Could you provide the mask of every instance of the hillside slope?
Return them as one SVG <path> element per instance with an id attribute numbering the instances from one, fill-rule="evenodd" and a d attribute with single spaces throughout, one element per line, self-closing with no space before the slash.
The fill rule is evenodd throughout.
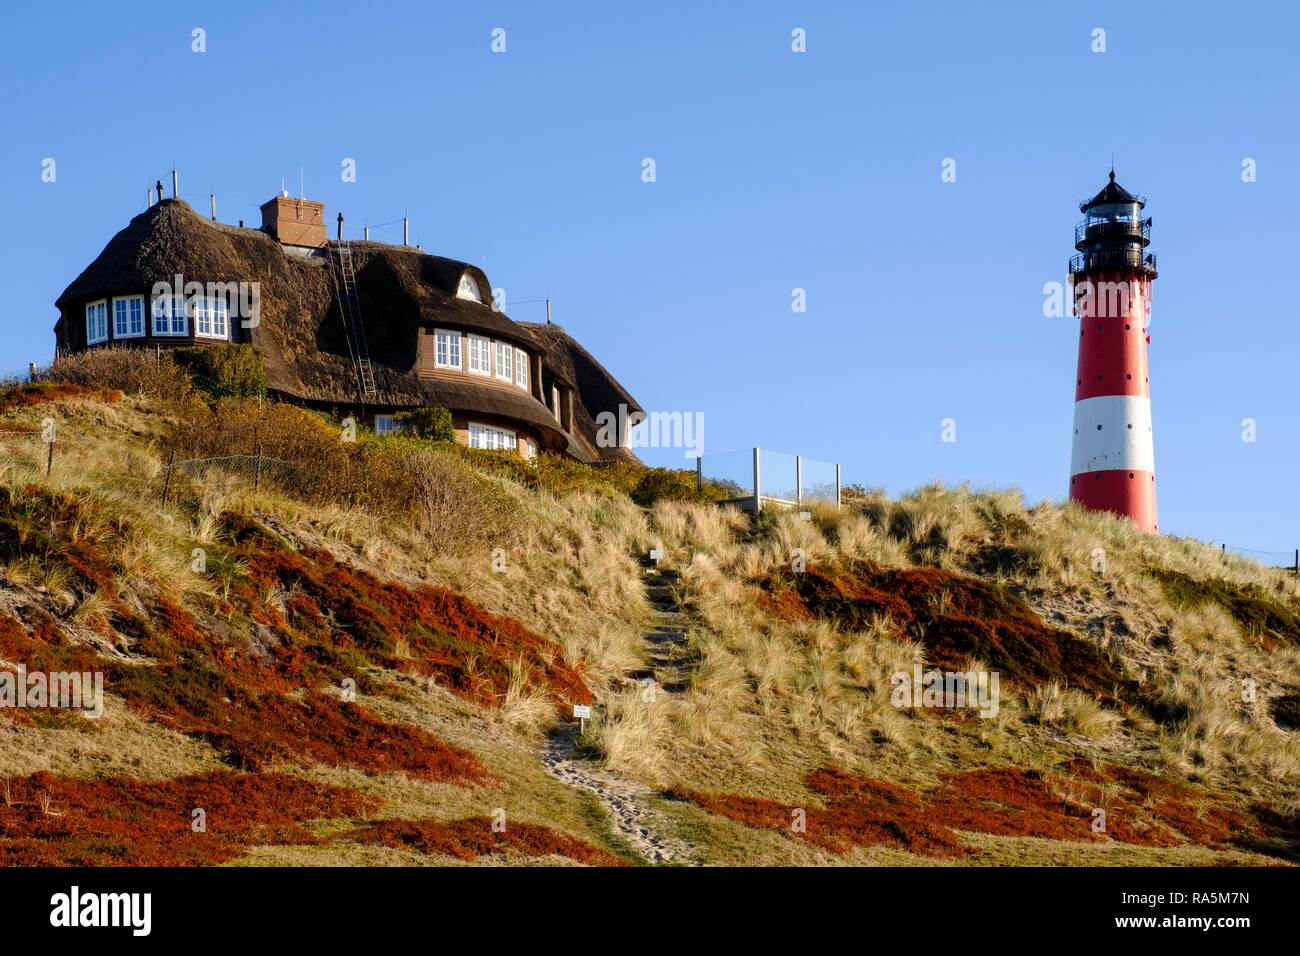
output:
<path id="1" fill-rule="evenodd" d="M 232 401 L 213 411 L 192 396 L 168 399 L 69 385 L 10 388 L 0 396 L 0 657 L 11 676 L 91 671 L 103 677 L 102 717 L 42 706 L 0 708 L 0 860 L 12 864 L 886 863 L 1275 864 L 1297 860 L 1300 799 L 1300 587 L 1295 578 L 1190 541 L 1144 536 L 1118 520 L 1051 505 L 1025 507 L 1014 492 L 927 487 L 896 501 L 863 491 L 843 511 L 748 518 L 690 498 L 673 476 L 629 467 L 599 472 L 549 459 L 536 466 L 402 438 L 340 443 L 334 426 L 293 408 Z M 998 695 L 976 708 L 900 698 L 918 669 L 998 676 Z M 592 704 L 595 716 L 578 735 L 572 705 Z M 664 551 L 663 568 L 649 572 L 642 560 L 652 546 Z M 57 424 L 53 457 L 40 431 Z"/>

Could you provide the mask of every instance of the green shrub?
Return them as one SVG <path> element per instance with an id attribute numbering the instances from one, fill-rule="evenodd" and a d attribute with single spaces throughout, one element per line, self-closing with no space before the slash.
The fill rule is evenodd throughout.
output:
<path id="1" fill-rule="evenodd" d="M 454 441 L 454 432 L 451 414 L 447 408 L 434 406 L 419 408 L 397 414 L 394 419 L 402 428 L 413 433 L 421 438 L 435 441 L 448 442 Z"/>
<path id="2" fill-rule="evenodd" d="M 697 486 L 697 477 L 694 471 L 655 468 L 646 470 L 629 495 L 638 504 L 648 508 L 660 500 L 673 501 L 694 501 L 709 500 L 708 485 L 703 494 Z"/>
<path id="3" fill-rule="evenodd" d="M 231 343 L 219 343 L 211 345 L 178 348 L 174 351 L 176 362 L 190 373 L 195 386 L 215 400 L 226 398 L 264 398 L 267 390 L 264 361 L 260 352 L 254 346 Z"/>

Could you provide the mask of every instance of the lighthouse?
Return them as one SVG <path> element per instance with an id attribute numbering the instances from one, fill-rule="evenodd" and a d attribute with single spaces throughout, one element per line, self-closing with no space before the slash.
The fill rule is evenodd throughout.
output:
<path id="1" fill-rule="evenodd" d="M 1132 519 L 1143 531 L 1158 531 L 1148 355 L 1152 283 L 1157 276 L 1155 254 L 1146 251 L 1150 238 L 1151 218 L 1143 218 L 1144 198 L 1131 194 L 1117 183 L 1112 168 L 1107 185 L 1091 199 L 1079 204 L 1084 217 L 1075 230 L 1076 255 L 1069 262 L 1079 334 L 1069 498 L 1092 510 L 1107 511 Z"/>

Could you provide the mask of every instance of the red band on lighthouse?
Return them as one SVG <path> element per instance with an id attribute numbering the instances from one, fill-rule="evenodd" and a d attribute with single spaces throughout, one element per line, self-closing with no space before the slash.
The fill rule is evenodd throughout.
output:
<path id="1" fill-rule="evenodd" d="M 1144 531 L 1158 531 L 1155 485 L 1155 470 L 1147 350 L 1151 287 L 1156 275 L 1155 256 L 1143 250 L 1149 241 L 1150 220 L 1140 216 L 1145 202 L 1116 184 L 1112 170 L 1110 182 L 1096 197 L 1080 206 L 1086 217 L 1076 230 L 1077 255 L 1070 262 L 1080 326 L 1069 498 L 1092 510 L 1105 510 L 1130 518 Z"/>

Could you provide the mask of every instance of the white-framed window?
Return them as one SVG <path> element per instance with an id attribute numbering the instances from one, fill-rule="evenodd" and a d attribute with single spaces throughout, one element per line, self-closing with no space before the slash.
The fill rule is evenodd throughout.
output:
<path id="1" fill-rule="evenodd" d="M 468 335 L 468 369 L 472 374 L 491 375 L 491 344 L 488 338 L 476 335 Z"/>
<path id="2" fill-rule="evenodd" d="M 188 334 L 188 322 L 186 310 L 186 299 L 182 296 L 158 296 L 153 298 L 152 309 L 153 335 L 158 336 L 183 336 Z"/>
<path id="3" fill-rule="evenodd" d="M 195 297 L 192 305 L 195 321 L 195 333 L 197 337 L 227 339 L 229 326 L 227 302 L 221 297 Z"/>
<path id="4" fill-rule="evenodd" d="M 376 435 L 387 435 L 396 432 L 395 416 L 391 414 L 376 414 L 374 422 L 374 431 Z"/>
<path id="5" fill-rule="evenodd" d="M 460 279 L 457 292 L 457 297 L 482 303 L 481 292 L 475 279 L 468 272 L 464 272 Z"/>
<path id="6" fill-rule="evenodd" d="M 469 447 L 484 449 L 517 451 L 517 440 L 516 435 L 513 431 L 474 423 L 469 423 Z"/>
<path id="7" fill-rule="evenodd" d="M 107 300 L 100 300 L 86 304 L 86 328 L 87 344 L 91 345 L 106 342 L 108 338 L 107 315 Z"/>
<path id="8" fill-rule="evenodd" d="M 143 296 L 130 296 L 126 297 L 114 297 L 113 302 L 113 335 L 114 339 L 142 337 L 144 333 Z"/>
<path id="9" fill-rule="evenodd" d="M 536 458 L 538 451 L 537 443 L 530 439 L 525 439 L 525 457 L 531 461 Z"/>
<path id="10" fill-rule="evenodd" d="M 527 353 L 520 349 L 516 348 L 514 357 L 515 367 L 515 384 L 519 387 L 527 391 L 529 386 L 529 363 Z"/>
<path id="11" fill-rule="evenodd" d="M 496 363 L 495 370 L 496 377 L 507 382 L 513 382 L 513 362 L 514 348 L 509 343 L 497 342 L 495 346 Z"/>
<path id="12" fill-rule="evenodd" d="M 462 369 L 461 348 L 461 334 L 455 331 L 441 330 L 435 330 L 435 367 L 459 370 Z"/>

